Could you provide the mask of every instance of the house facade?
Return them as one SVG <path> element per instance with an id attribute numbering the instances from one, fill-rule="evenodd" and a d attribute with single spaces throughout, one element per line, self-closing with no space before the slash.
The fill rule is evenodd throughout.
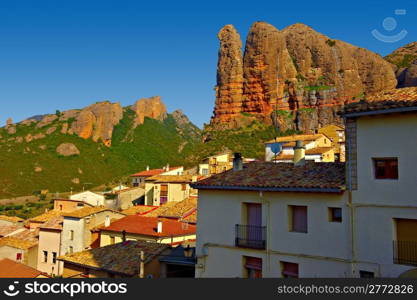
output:
<path id="1" fill-rule="evenodd" d="M 232 161 L 233 157 L 233 153 L 230 151 L 225 151 L 208 157 L 203 160 L 199 165 L 198 170 L 198 174 L 201 176 L 208 176 L 226 171 L 232 168 L 233 164 Z"/>
<path id="2" fill-rule="evenodd" d="M 182 166 L 178 167 L 171 167 L 168 165 L 162 168 L 156 169 L 150 169 L 148 165 L 146 169 L 146 170 L 133 174 L 130 176 L 132 179 L 132 186 L 135 187 L 144 187 L 145 183 L 145 180 L 150 177 L 158 175 L 181 175 L 184 173 L 184 169 Z"/>
<path id="3" fill-rule="evenodd" d="M 102 195 L 89 191 L 85 191 L 80 193 L 72 195 L 70 197 L 71 200 L 75 200 L 82 201 L 93 206 L 103 206 L 105 203 L 105 197 Z"/>

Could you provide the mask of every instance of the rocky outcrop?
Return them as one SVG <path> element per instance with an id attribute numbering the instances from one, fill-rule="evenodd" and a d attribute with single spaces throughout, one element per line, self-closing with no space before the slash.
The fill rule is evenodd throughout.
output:
<path id="1" fill-rule="evenodd" d="M 79 155 L 80 153 L 80 152 L 76 146 L 74 144 L 70 143 L 62 143 L 64 144 L 60 144 L 57 148 L 56 151 L 59 155 L 66 156 Z"/>
<path id="2" fill-rule="evenodd" d="M 58 116 L 56 115 L 47 115 L 42 118 L 42 119 L 36 126 L 37 128 L 41 128 L 46 126 L 50 124 L 57 119 L 58 119 Z"/>
<path id="3" fill-rule="evenodd" d="M 177 131 L 182 135 L 186 135 L 194 139 L 200 139 L 201 134 L 201 130 L 193 124 L 192 124 L 188 118 L 183 112 L 182 110 L 174 110 L 176 111 L 172 112 L 172 116 L 176 122 L 177 127 Z"/>
<path id="4" fill-rule="evenodd" d="M 87 139 L 92 138 L 96 142 L 100 140 L 107 145 L 110 146 L 114 126 L 119 123 L 123 116 L 123 110 L 119 103 L 112 103 L 108 101 L 95 103 L 79 112 L 71 126 L 71 131 L 82 138 Z"/>
<path id="5" fill-rule="evenodd" d="M 167 112 L 165 104 L 160 100 L 162 99 L 158 96 L 147 98 L 143 98 L 139 100 L 130 108 L 136 113 L 136 117 L 134 123 L 134 127 L 143 124 L 146 117 L 162 121 L 167 117 Z"/>
<path id="6" fill-rule="evenodd" d="M 338 40 L 333 40 L 303 24 L 292 25 L 280 31 L 273 26 L 264 22 L 257 22 L 252 25 L 247 37 L 243 62 L 243 66 L 239 64 L 240 37 L 231 25 L 224 27 L 219 34 L 220 45 L 217 75 L 217 88 L 215 109 L 211 122 L 212 127 L 223 128 L 235 127 L 241 124 L 242 114 L 252 116 L 265 123 L 274 124 L 281 129 L 295 129 L 310 132 L 331 122 L 342 123 L 336 112 L 344 104 L 361 99 L 366 95 L 396 87 L 396 78 L 391 64 L 375 53 Z M 234 99 L 230 98 L 230 82 L 239 82 L 243 80 L 243 89 L 241 94 L 235 90 Z M 280 111 L 292 112 L 292 122 L 284 118 Z M 240 73 L 243 69 L 243 79 L 235 75 Z M 232 62 L 230 53 L 234 53 Z"/>
<path id="7" fill-rule="evenodd" d="M 400 88 L 417 86 L 417 42 L 413 42 L 397 49 L 390 54 L 385 57 L 386 60 L 391 63 L 397 78 L 398 83 L 397 87 Z"/>
<path id="8" fill-rule="evenodd" d="M 242 48 L 242 43 L 239 35 L 235 28 L 231 25 L 227 25 L 222 28 L 218 34 L 218 38 L 220 42 L 220 46 L 218 54 L 217 76 L 216 95 L 216 104 L 214 112 L 213 122 L 224 123 L 228 122 L 233 118 L 239 115 L 242 109 L 243 83 L 243 71 Z"/>

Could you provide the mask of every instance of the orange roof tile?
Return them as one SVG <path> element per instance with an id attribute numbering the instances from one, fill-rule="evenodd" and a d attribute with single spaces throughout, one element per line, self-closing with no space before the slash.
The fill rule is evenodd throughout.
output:
<path id="1" fill-rule="evenodd" d="M 336 162 L 329 163 L 306 161 L 304 166 L 296 166 L 290 163 L 258 162 L 249 163 L 244 165 L 242 170 L 238 171 L 231 170 L 212 176 L 191 185 L 195 188 L 200 189 L 252 190 L 277 191 L 289 192 L 291 191 L 310 192 L 340 192 L 344 190 L 345 180 L 345 167 L 344 163 Z"/>
<path id="2" fill-rule="evenodd" d="M 105 211 L 114 211 L 111 209 L 107 208 L 103 206 L 97 206 L 93 207 L 86 207 L 69 212 L 65 212 L 61 214 L 65 217 L 82 218 L 89 216 L 93 214 L 99 213 Z"/>
<path id="3" fill-rule="evenodd" d="M 136 214 L 143 215 L 152 211 L 159 208 L 159 206 L 158 206 L 139 205 L 136 206 L 133 206 L 129 208 L 122 211 L 122 213 L 126 214 L 127 215 L 134 215 Z"/>
<path id="4" fill-rule="evenodd" d="M 190 197 L 182 201 L 171 201 L 158 207 L 158 208 L 149 212 L 144 215 L 147 217 L 159 217 L 180 218 L 184 216 L 184 215 L 197 207 L 197 198 L 194 197 Z"/>
<path id="5" fill-rule="evenodd" d="M 4 237 L 0 239 L 0 247 L 3 246 L 8 246 L 24 250 L 29 249 L 37 245 L 38 243 L 37 241 L 33 241 L 20 239 L 13 236 L 8 236 L 10 237 Z"/>
<path id="6" fill-rule="evenodd" d="M 156 237 L 166 237 L 187 235 L 191 235 L 196 233 L 196 225 L 189 225 L 188 227 L 184 227 L 184 224 L 175 220 L 165 219 L 160 219 L 156 217 L 149 217 L 137 215 L 131 215 L 118 220 L 111 224 L 110 226 L 101 228 L 102 231 L 110 231 L 119 232 L 126 231 L 126 233 Z M 162 232 L 160 233 L 157 232 L 157 226 L 158 220 L 162 221 Z"/>
<path id="7" fill-rule="evenodd" d="M 151 181 L 157 183 L 190 183 L 198 176 L 188 175 L 156 175 L 146 179 L 146 181 Z"/>
<path id="8" fill-rule="evenodd" d="M 170 171 L 181 168 L 182 167 L 170 167 L 169 170 L 167 170 L 164 168 L 158 169 L 154 169 L 142 171 L 131 175 L 131 177 L 148 177 L 161 174 L 165 172 Z"/>
<path id="9" fill-rule="evenodd" d="M 1 260 L 0 261 L 0 278 L 35 278 L 41 275 L 43 273 L 33 268 L 6 258 L 5 258 Z"/>
<path id="10" fill-rule="evenodd" d="M 272 143 L 276 143 L 276 142 L 280 143 L 289 142 L 294 142 L 299 140 L 304 141 L 313 141 L 318 139 L 324 136 L 325 135 L 319 134 L 301 134 L 299 135 L 294 135 L 278 137 L 275 139 L 266 142 L 266 144 Z"/>
<path id="11" fill-rule="evenodd" d="M 0 237 L 3 237 L 12 233 L 23 227 L 16 225 L 0 225 Z"/>

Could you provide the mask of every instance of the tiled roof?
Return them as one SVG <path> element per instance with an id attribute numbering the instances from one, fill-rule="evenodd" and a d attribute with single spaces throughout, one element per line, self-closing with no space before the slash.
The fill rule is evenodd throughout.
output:
<path id="1" fill-rule="evenodd" d="M 196 230 L 196 226 L 194 225 L 184 226 L 184 224 L 176 220 L 166 219 L 154 217 L 149 217 L 137 215 L 131 215 L 118 220 L 111 224 L 110 226 L 101 228 L 102 231 L 108 231 L 121 232 L 126 231 L 126 233 L 149 236 L 156 237 L 169 237 L 176 236 L 191 235 L 195 234 Z M 162 221 L 162 232 L 160 233 L 157 232 L 157 226 L 158 220 Z"/>
<path id="2" fill-rule="evenodd" d="M 372 95 L 367 97 L 366 102 L 364 100 L 346 105 L 344 107 L 340 114 L 345 115 L 360 113 L 373 112 L 386 113 L 390 110 L 409 109 L 417 108 L 417 87 L 412 87 L 410 88 L 404 88 L 391 90 Z"/>
<path id="3" fill-rule="evenodd" d="M 192 175 L 155 175 L 157 176 L 153 176 L 146 179 L 146 181 L 151 181 L 155 183 L 191 183 L 193 180 L 194 176 Z"/>
<path id="4" fill-rule="evenodd" d="M 196 208 L 191 211 L 183 215 L 183 217 L 179 220 L 181 221 L 191 223 L 197 223 L 197 210 Z"/>
<path id="5" fill-rule="evenodd" d="M 63 226 L 63 216 L 59 216 L 46 222 L 42 225 L 39 227 L 42 229 L 51 229 L 62 230 Z"/>
<path id="6" fill-rule="evenodd" d="M 171 171 L 174 170 L 181 168 L 182 167 L 170 167 L 169 170 L 164 169 L 166 168 L 148 170 L 142 171 L 131 175 L 131 177 L 148 177 L 161 174 L 165 172 Z"/>
<path id="7" fill-rule="evenodd" d="M 14 216 L 0 215 L 0 220 L 12 222 L 16 223 L 21 222 L 25 221 L 24 220 L 24 219 Z"/>
<path id="8" fill-rule="evenodd" d="M 190 197 L 182 201 L 171 201 L 158 207 L 158 208 L 144 215 L 147 217 L 160 217 L 179 218 L 183 217 L 183 215 L 189 212 L 197 207 L 197 197 Z"/>
<path id="9" fill-rule="evenodd" d="M 55 210 L 51 210 L 30 219 L 29 218 L 29 222 L 43 223 L 55 218 L 59 216 L 61 216 L 62 212 Z"/>
<path id="10" fill-rule="evenodd" d="M 64 264 L 70 263 L 87 267 L 94 269 L 117 273 L 132 276 L 139 273 L 140 259 L 140 255 L 141 251 L 144 251 L 145 257 L 145 264 L 160 256 L 163 252 L 169 248 L 169 245 L 165 244 L 142 241 L 127 241 L 124 242 L 75 253 L 59 257 L 58 259 L 64 261 Z"/>
<path id="11" fill-rule="evenodd" d="M 37 241 L 33 241 L 20 239 L 13 236 L 9 236 L 11 237 L 4 237 L 0 239 L 0 247 L 4 246 L 8 246 L 24 250 L 29 249 L 37 245 L 38 243 Z"/>
<path id="12" fill-rule="evenodd" d="M 268 141 L 266 144 L 278 142 L 279 143 L 290 142 L 294 142 L 299 140 L 304 141 L 314 141 L 324 136 L 321 134 L 301 134 L 299 135 L 292 135 L 288 136 L 278 137 L 275 139 Z"/>
<path id="13" fill-rule="evenodd" d="M 158 206 L 138 205 L 137 206 L 133 206 L 129 208 L 122 211 L 122 213 L 126 214 L 127 215 L 135 215 L 137 214 L 142 215 L 150 212 L 151 211 L 159 208 L 159 206 Z"/>
<path id="14" fill-rule="evenodd" d="M 39 228 L 35 228 L 37 229 L 25 229 L 16 233 L 12 235 L 13 238 L 34 243 L 38 243 L 39 233 Z"/>
<path id="15" fill-rule="evenodd" d="M 22 229 L 22 227 L 17 225 L 0 225 L 0 237 L 3 237 L 12 233 L 18 230 L 18 229 Z"/>
<path id="16" fill-rule="evenodd" d="M 93 214 L 99 213 L 105 211 L 114 211 L 110 209 L 103 206 L 97 206 L 93 207 L 86 207 L 69 212 L 62 213 L 64 217 L 83 218 L 89 216 Z"/>
<path id="17" fill-rule="evenodd" d="M 332 150 L 334 148 L 330 147 L 315 147 L 317 148 L 306 149 L 305 151 L 305 155 L 320 155 Z M 293 154 L 287 154 L 281 153 L 273 160 L 293 160 L 294 156 Z"/>
<path id="18" fill-rule="evenodd" d="M 33 268 L 6 258 L 5 258 L 1 260 L 0 261 L 0 278 L 35 278 L 42 274 L 43 273 Z"/>
<path id="19" fill-rule="evenodd" d="M 256 162 L 244 164 L 243 169 L 239 171 L 231 170 L 215 175 L 191 185 L 198 189 L 221 189 L 244 190 L 283 191 L 320 192 L 339 192 L 344 189 L 345 179 L 345 168 L 344 163 L 337 162 L 333 163 L 317 163 L 310 161 L 306 161 L 304 166 L 296 166 L 290 163 Z"/>

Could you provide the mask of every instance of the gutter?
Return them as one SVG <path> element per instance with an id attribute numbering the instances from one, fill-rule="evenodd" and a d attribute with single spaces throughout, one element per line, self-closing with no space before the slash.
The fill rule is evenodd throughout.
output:
<path id="1" fill-rule="evenodd" d="M 408 112 L 412 112 L 417 111 L 417 106 L 412 106 L 414 107 L 406 107 L 396 108 L 386 109 L 371 111 L 356 112 L 352 113 L 343 114 L 341 115 L 345 118 L 353 118 L 363 116 L 375 115 L 386 114 L 397 113 Z"/>
<path id="2" fill-rule="evenodd" d="M 282 188 L 274 187 L 256 187 L 234 186 L 219 186 L 191 185 L 193 188 L 201 190 L 224 190 L 247 191 L 251 191 L 274 192 L 301 192 L 324 193 L 342 193 L 345 189 L 341 187 L 335 188 L 296 188 L 286 187 Z"/>

